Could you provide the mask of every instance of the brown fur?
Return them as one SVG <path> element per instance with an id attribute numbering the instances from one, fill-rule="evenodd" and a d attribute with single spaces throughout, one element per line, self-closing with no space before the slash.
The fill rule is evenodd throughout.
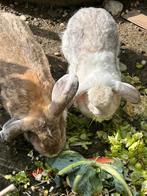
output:
<path id="1" fill-rule="evenodd" d="M 60 100 L 59 96 L 52 102 L 52 91 L 55 84 L 50 72 L 50 67 L 47 59 L 43 51 L 40 46 L 35 40 L 32 33 L 27 25 L 23 22 L 19 20 L 19 18 L 11 14 L 5 13 L 1 13 L 0 16 L 0 91 L 1 99 L 5 108 L 8 112 L 12 119 L 5 124 L 2 131 L 0 133 L 0 139 L 8 141 L 16 137 L 17 135 L 25 132 L 26 137 L 41 154 L 48 156 L 56 155 L 64 146 L 66 137 L 65 130 L 65 116 L 64 111 L 65 107 L 73 97 L 77 90 L 77 80 L 72 83 L 71 88 L 74 83 L 76 85 L 73 91 L 70 87 L 68 94 L 70 95 L 67 100 L 65 95 L 62 97 L 62 91 L 64 92 L 63 84 L 67 81 L 67 76 L 62 78 L 58 83 L 59 87 L 58 89 L 60 96 L 65 99 Z M 56 97 L 56 89 L 54 92 L 54 97 Z M 60 90 L 60 84 L 62 81 L 62 87 Z"/>

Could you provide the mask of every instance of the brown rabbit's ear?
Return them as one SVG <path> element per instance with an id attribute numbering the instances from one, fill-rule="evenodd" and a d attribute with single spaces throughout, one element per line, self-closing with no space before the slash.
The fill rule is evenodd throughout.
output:
<path id="1" fill-rule="evenodd" d="M 30 130 L 32 128 L 34 127 L 34 119 L 29 117 L 25 117 L 27 118 L 19 119 L 13 118 L 7 121 L 3 126 L 1 131 L 0 132 L 0 141 L 6 141 L 6 142 L 10 141 L 19 135 L 23 133 L 28 130 L 28 126 Z"/>
<path id="2" fill-rule="evenodd" d="M 140 100 L 140 94 L 138 90 L 134 87 L 131 85 L 127 83 L 119 82 L 116 83 L 118 84 L 114 87 L 116 88 L 114 90 L 125 99 L 129 102 L 132 103 L 138 103 Z M 117 88 L 115 87 L 117 86 Z"/>
<path id="3" fill-rule="evenodd" d="M 9 141 L 16 137 L 17 135 L 21 134 L 21 127 L 23 123 L 23 120 L 20 120 L 18 119 L 13 118 L 9 120 L 3 125 L 1 132 L 0 130 L 0 140 L 3 141 Z"/>
<path id="4" fill-rule="evenodd" d="M 55 115 L 59 115 L 72 100 L 76 93 L 78 89 L 79 84 L 77 76 L 73 76 L 73 75 L 66 74 L 56 82 L 53 88 L 52 93 L 52 101 L 49 109 L 50 109 L 52 114 Z"/>

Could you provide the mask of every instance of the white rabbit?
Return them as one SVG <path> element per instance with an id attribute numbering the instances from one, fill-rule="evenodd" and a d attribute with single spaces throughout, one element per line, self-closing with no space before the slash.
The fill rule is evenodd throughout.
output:
<path id="1" fill-rule="evenodd" d="M 121 74 L 119 66 L 119 61 L 118 57 L 120 45 L 119 40 L 116 23 L 110 14 L 105 10 L 101 8 L 81 8 L 75 15 L 71 17 L 63 34 L 62 39 L 62 49 L 63 53 L 69 64 L 68 70 L 69 74 L 77 74 L 79 81 L 79 88 L 75 100 L 75 104 L 83 113 L 89 117 L 93 118 L 100 122 L 104 120 L 109 120 L 118 108 L 120 104 L 121 97 L 132 103 L 138 103 L 140 99 L 139 92 L 132 85 L 125 83 L 121 82 Z"/>

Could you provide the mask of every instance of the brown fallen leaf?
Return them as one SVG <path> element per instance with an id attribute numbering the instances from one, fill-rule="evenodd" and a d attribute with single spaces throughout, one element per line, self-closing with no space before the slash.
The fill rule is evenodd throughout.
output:
<path id="1" fill-rule="evenodd" d="M 146 15 L 140 12 L 142 11 L 139 10 L 133 10 L 124 15 L 122 17 L 127 20 L 143 28 L 147 30 L 147 15 Z"/>

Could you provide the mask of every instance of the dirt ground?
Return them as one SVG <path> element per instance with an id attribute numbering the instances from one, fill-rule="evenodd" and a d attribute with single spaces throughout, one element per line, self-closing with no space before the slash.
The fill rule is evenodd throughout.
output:
<path id="1" fill-rule="evenodd" d="M 67 67 L 67 63 L 62 54 L 60 48 L 61 43 L 59 35 L 65 28 L 68 20 L 78 8 L 59 8 L 47 7 L 42 5 L 40 6 L 24 3 L 19 3 L 12 1 L 0 1 L 0 10 L 7 11 L 13 13 L 17 15 L 24 15 L 28 24 L 33 32 L 37 41 L 41 44 L 47 56 L 52 68 L 52 72 L 55 79 L 60 78 L 66 71 Z M 141 71 L 136 69 L 135 65 L 143 60 L 147 61 L 147 31 L 133 24 L 128 22 L 120 17 L 116 18 L 120 35 L 121 45 L 120 61 L 127 65 L 128 72 L 132 75 L 138 75 L 141 79 L 144 85 L 147 85 L 147 63 Z M 5 146 L 7 145 L 0 144 L 0 173 L 2 174 L 7 173 L 14 170 L 24 169 L 29 160 L 26 160 L 27 154 L 32 147 L 26 143 L 22 143 L 23 137 L 13 143 L 11 147 Z M 1 115 L 3 113 L 0 117 L 1 126 L 8 116 L 4 112 L 2 107 L 0 110 Z M 145 12 L 147 13 L 147 2 L 144 1 L 139 7 Z M 7 184 L 0 179 L 0 189 L 4 188 Z"/>

